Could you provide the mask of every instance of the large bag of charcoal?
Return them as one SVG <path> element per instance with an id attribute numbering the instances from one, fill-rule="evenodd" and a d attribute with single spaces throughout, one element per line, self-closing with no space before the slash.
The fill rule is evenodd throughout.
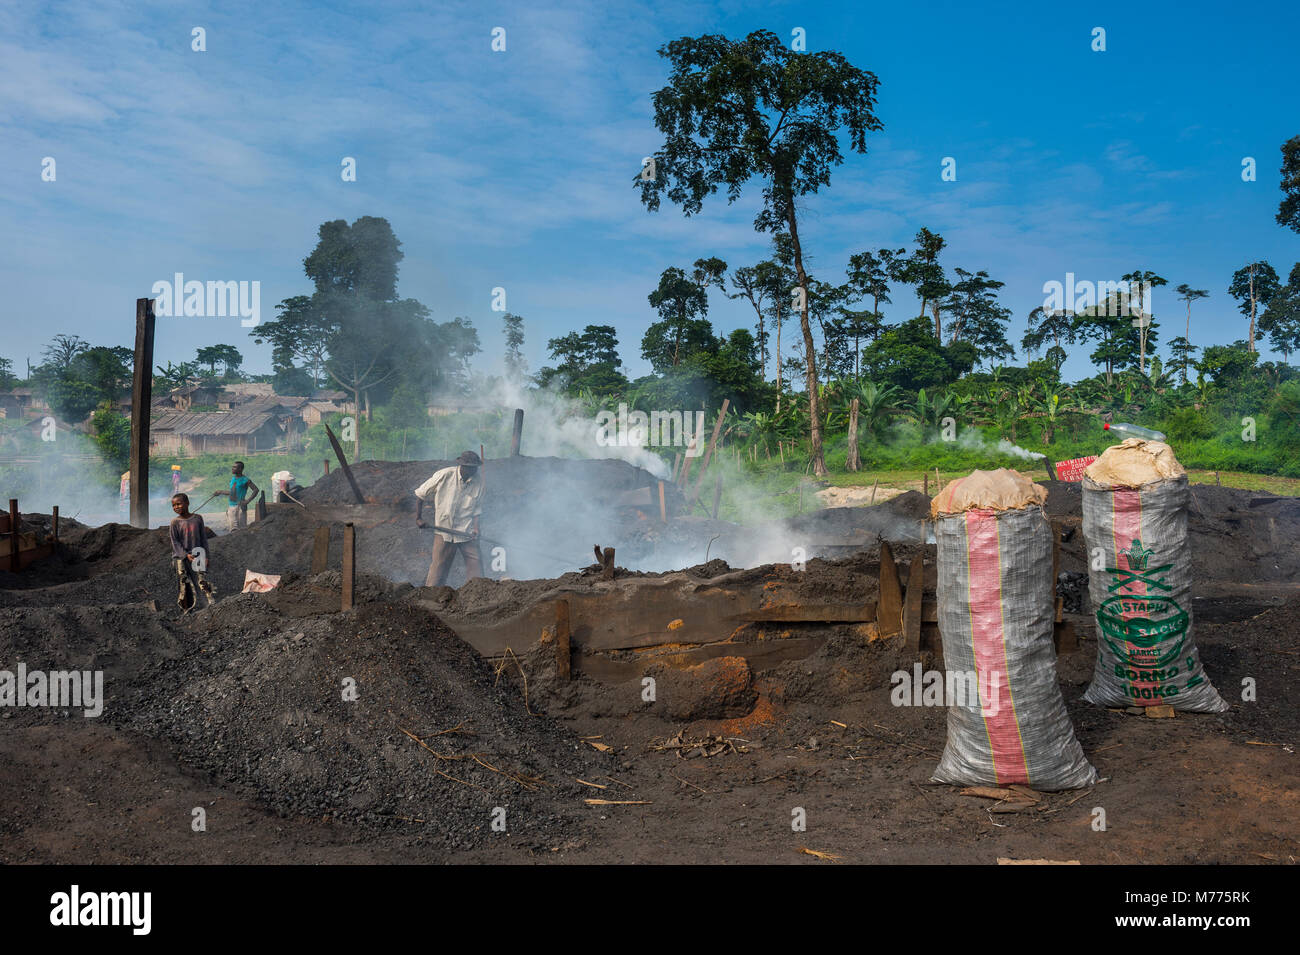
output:
<path id="1" fill-rule="evenodd" d="M 1012 470 L 976 471 L 947 485 L 932 503 L 936 542 L 938 619 L 946 668 L 945 687 L 976 686 L 978 698 L 949 698 L 946 746 L 933 780 L 946 783 L 1005 786 L 1019 784 L 1046 791 L 1084 787 L 1098 779 L 1076 738 L 1057 680 L 1053 638 L 1054 594 L 1051 529 L 1042 509 L 1047 490 Z"/>
<path id="2" fill-rule="evenodd" d="M 1089 591 L 1096 620 L 1098 654 L 1094 676 L 1084 699 L 1102 706 L 1146 706 L 1169 704 L 1179 711 L 1220 712 L 1229 709 L 1206 677 L 1192 636 L 1191 561 L 1187 535 L 1187 509 L 1190 495 L 1186 473 L 1166 443 L 1132 438 L 1106 450 L 1085 472 L 1082 491 L 1082 526 L 1089 554 Z"/>

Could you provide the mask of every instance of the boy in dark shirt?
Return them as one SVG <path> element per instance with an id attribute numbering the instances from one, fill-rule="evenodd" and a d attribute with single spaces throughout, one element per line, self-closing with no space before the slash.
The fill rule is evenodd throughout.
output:
<path id="1" fill-rule="evenodd" d="M 172 546 L 172 556 L 179 583 L 178 604 L 185 614 L 196 608 L 197 593 L 201 592 L 207 597 L 209 607 L 214 602 L 215 590 L 206 578 L 207 562 L 206 531 L 202 516 L 190 513 L 188 495 L 179 492 L 170 499 L 176 516 L 170 523 L 169 533 Z"/>

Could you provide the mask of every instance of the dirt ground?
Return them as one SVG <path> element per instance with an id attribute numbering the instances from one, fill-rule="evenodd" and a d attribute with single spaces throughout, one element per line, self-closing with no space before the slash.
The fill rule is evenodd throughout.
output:
<path id="1" fill-rule="evenodd" d="M 639 700 L 640 683 L 557 682 L 541 646 L 496 664 L 479 657 L 427 609 L 434 593 L 387 574 L 361 577 L 356 610 L 337 613 L 338 572 L 307 576 L 310 526 L 280 510 L 271 521 L 211 542 L 220 602 L 182 618 L 172 605 L 174 584 L 157 531 L 67 526 L 61 555 L 19 576 L 0 574 L 0 667 L 103 669 L 107 702 L 98 720 L 42 708 L 0 708 L 0 863 L 382 863 L 463 862 L 640 863 L 995 863 L 998 858 L 1076 860 L 1085 863 L 1293 864 L 1300 855 L 1296 764 L 1300 599 L 1296 584 L 1300 500 L 1198 486 L 1189 523 L 1198 587 L 1193 630 L 1207 673 L 1232 707 L 1223 714 L 1156 719 L 1083 703 L 1096 652 L 1090 615 L 1071 613 L 1082 647 L 1058 658 L 1058 677 L 1079 741 L 1103 780 L 1087 790 L 1043 794 L 1018 810 L 929 781 L 947 737 L 945 709 L 891 705 L 891 675 L 916 663 L 895 640 L 865 641 L 853 626 L 820 627 L 821 646 L 809 656 L 754 673 L 742 715 L 682 722 Z M 870 531 L 922 513 L 917 501 L 897 499 L 879 507 L 835 509 L 800 518 L 785 531 L 858 540 L 861 553 L 809 569 L 834 594 L 843 589 L 876 545 Z M 279 592 L 237 595 L 244 568 L 270 570 L 274 560 L 289 570 Z M 1048 511 L 1067 526 L 1079 517 L 1077 486 L 1051 484 Z M 1078 534 L 1063 546 L 1062 571 L 1081 571 L 1085 550 Z M 469 602 L 505 585 L 484 581 L 456 596 Z M 518 582 L 516 599 L 549 582 Z M 1255 700 L 1242 700 L 1244 680 L 1254 680 Z M 206 814 L 206 831 L 195 831 L 196 808 Z"/>

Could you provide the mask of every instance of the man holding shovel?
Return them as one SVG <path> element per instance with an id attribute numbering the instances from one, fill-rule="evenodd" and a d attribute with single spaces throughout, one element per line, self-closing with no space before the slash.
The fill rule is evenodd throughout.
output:
<path id="1" fill-rule="evenodd" d="M 423 519 L 423 510 L 426 503 L 432 506 L 434 513 L 435 534 L 431 564 L 424 586 L 443 586 L 455 554 L 459 552 L 464 559 L 467 580 L 481 576 L 481 558 L 479 548 L 479 520 L 482 513 L 483 482 L 479 475 L 480 459 L 475 452 L 467 450 L 458 457 L 455 465 L 439 470 L 414 491 L 417 501 L 416 526 L 422 528 L 428 526 Z"/>
<path id="2" fill-rule="evenodd" d="M 232 476 L 229 487 L 227 515 L 228 531 L 232 532 L 237 529 L 247 527 L 247 505 L 259 492 L 257 485 L 244 475 L 244 463 L 236 460 L 231 468 Z"/>

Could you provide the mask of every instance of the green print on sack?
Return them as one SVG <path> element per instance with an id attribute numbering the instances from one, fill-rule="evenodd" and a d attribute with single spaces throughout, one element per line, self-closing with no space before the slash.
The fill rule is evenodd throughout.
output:
<path id="1" fill-rule="evenodd" d="M 1117 660 L 1130 671 L 1122 673 L 1120 665 L 1116 667 L 1116 677 L 1158 683 L 1178 676 L 1179 668 L 1170 665 L 1181 655 L 1189 623 L 1188 614 L 1172 599 L 1157 595 L 1121 594 L 1103 601 L 1095 616 L 1103 639 Z M 1141 582 L 1150 591 L 1172 589 L 1160 574 L 1168 570 L 1172 564 L 1148 568 L 1152 551 L 1143 547 L 1141 540 L 1133 539 L 1130 547 L 1119 551 L 1128 558 L 1129 568 L 1107 567 L 1106 571 L 1113 579 L 1109 593 Z M 1162 652 L 1160 644 L 1169 644 Z"/>

